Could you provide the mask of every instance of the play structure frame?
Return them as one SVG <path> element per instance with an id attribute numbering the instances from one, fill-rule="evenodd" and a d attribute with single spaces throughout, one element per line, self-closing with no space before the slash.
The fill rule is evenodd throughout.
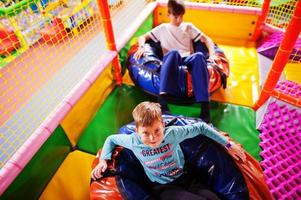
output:
<path id="1" fill-rule="evenodd" d="M 123 38 L 116 44 L 109 8 L 107 0 L 98 0 L 99 10 L 101 14 L 102 23 L 108 49 L 107 53 L 104 55 L 91 71 L 73 91 L 72 95 L 65 99 L 59 107 L 44 122 L 30 137 L 24 144 L 3 167 L 0 172 L 0 195 L 5 191 L 23 169 L 33 156 L 47 139 L 81 97 L 110 63 L 112 63 L 114 68 L 114 78 L 117 85 L 122 85 L 122 76 L 118 53 L 121 49 L 136 31 L 143 22 L 151 13 L 155 13 L 154 24 L 159 24 L 156 13 L 158 6 L 166 6 L 166 1 L 156 1 L 149 3 L 142 13 L 138 16 L 130 31 L 126 31 Z M 301 100 L 292 97 L 275 90 L 275 87 L 283 70 L 288 60 L 295 43 L 300 34 L 301 28 L 301 0 L 297 1 L 295 10 L 293 15 L 272 65 L 267 78 L 264 84 L 259 98 L 253 107 L 255 111 L 264 104 L 270 96 L 272 96 L 296 106 L 301 107 Z M 256 27 L 252 37 L 253 42 L 257 40 L 265 25 L 264 22 L 266 19 L 271 0 L 265 0 L 262 7 L 258 21 L 256 23 Z M 235 6 L 215 5 L 214 9 L 221 10 L 232 10 L 232 12 L 239 10 L 248 13 L 253 13 L 258 11 L 258 9 L 250 8 L 236 8 Z M 202 5 L 187 2 L 187 7 L 198 9 L 202 6 L 202 9 L 212 9 L 212 6 Z"/>

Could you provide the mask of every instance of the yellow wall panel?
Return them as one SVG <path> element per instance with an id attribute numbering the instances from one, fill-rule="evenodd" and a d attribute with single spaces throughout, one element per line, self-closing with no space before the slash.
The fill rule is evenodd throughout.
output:
<path id="1" fill-rule="evenodd" d="M 80 99 L 77 103 L 68 114 L 62 122 L 61 124 L 65 131 L 72 145 L 75 146 L 82 132 L 93 117 L 111 91 L 112 91 L 115 86 L 112 75 L 111 70 L 111 66 L 108 66 L 98 78 L 91 86 L 88 90 Z"/>
<path id="2" fill-rule="evenodd" d="M 191 22 L 197 26 L 201 30 L 206 34 L 215 40 L 219 38 L 230 38 L 242 40 L 250 40 L 254 31 L 256 23 L 258 16 L 254 14 L 245 14 L 229 12 L 222 12 L 206 10 L 201 10 L 187 9 L 187 10 L 184 16 L 184 21 Z M 165 7 L 158 7 L 158 22 L 160 23 L 169 21 L 167 15 L 167 11 Z"/>
<path id="3" fill-rule="evenodd" d="M 284 70 L 285 76 L 287 80 L 293 81 L 297 83 L 301 84 L 301 63 L 289 63 L 285 66 Z"/>
<path id="4" fill-rule="evenodd" d="M 255 102 L 258 98 L 259 92 L 259 75 L 257 59 L 257 54 L 255 46 L 255 43 L 249 42 L 250 43 L 243 46 L 233 46 L 219 45 L 225 52 L 226 55 L 230 62 L 230 75 L 228 79 L 227 86 L 226 90 L 221 88 L 212 95 L 211 99 L 216 101 L 252 107 Z"/>
<path id="5" fill-rule="evenodd" d="M 74 151 L 69 154 L 49 183 L 39 199 L 42 200 L 88 200 L 90 195 L 89 196 L 90 177 L 91 167 L 92 163 L 96 156 L 79 151 Z"/>

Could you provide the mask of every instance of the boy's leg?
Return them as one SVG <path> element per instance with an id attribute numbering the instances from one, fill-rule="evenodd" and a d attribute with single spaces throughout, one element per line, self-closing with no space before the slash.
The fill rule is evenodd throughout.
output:
<path id="1" fill-rule="evenodd" d="M 189 191 L 193 193 L 203 197 L 204 199 L 209 200 L 220 200 L 220 198 L 212 191 L 206 186 L 200 183 L 199 181 L 195 180 L 191 185 L 188 190 Z"/>
<path id="2" fill-rule="evenodd" d="M 170 51 L 164 56 L 163 61 L 160 72 L 160 85 L 158 101 L 160 103 L 163 114 L 169 111 L 167 104 L 167 97 L 166 99 L 167 94 L 173 95 L 176 96 L 178 95 L 178 88 L 177 88 L 175 83 L 179 82 L 178 81 L 179 67 L 182 63 L 182 59 L 178 51 Z"/>
<path id="3" fill-rule="evenodd" d="M 185 57 L 184 63 L 188 66 L 191 71 L 192 77 L 192 82 L 196 101 L 200 103 L 201 105 L 201 109 L 200 118 L 204 120 L 206 123 L 210 122 L 210 107 L 209 100 L 210 96 L 209 91 L 209 74 L 207 66 L 207 62 L 205 57 L 203 53 L 199 52 L 197 52 L 186 58 Z"/>
<path id="4" fill-rule="evenodd" d="M 188 190 L 180 186 L 169 184 L 165 184 L 167 185 L 162 185 L 156 186 L 153 188 L 153 192 L 157 195 L 156 196 L 160 198 L 160 200 L 181 200 L 185 199 L 190 200 L 206 200 L 206 199 L 199 195 L 188 191 Z"/>
<path id="5" fill-rule="evenodd" d="M 168 106 L 167 98 L 167 94 L 165 93 L 160 93 L 158 97 L 158 103 L 160 104 L 161 108 L 163 114 L 170 114 Z"/>
<path id="6" fill-rule="evenodd" d="M 204 101 L 206 102 L 200 102 L 201 108 L 200 116 L 199 116 L 204 122 L 209 123 L 210 123 L 210 102 L 208 101 Z"/>

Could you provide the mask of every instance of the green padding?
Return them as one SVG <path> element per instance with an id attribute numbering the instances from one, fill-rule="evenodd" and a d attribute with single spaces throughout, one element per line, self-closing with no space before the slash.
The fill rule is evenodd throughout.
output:
<path id="1" fill-rule="evenodd" d="M 133 120 L 131 114 L 134 107 L 140 102 L 145 100 L 156 101 L 156 98 L 148 97 L 146 94 L 135 87 L 124 85 L 116 88 L 109 96 L 88 127 L 81 136 L 78 146 L 81 150 L 95 154 L 99 148 L 101 148 L 107 136 L 117 132 L 121 126 Z M 243 145 L 244 148 L 253 156 L 258 160 L 260 160 L 259 154 L 260 150 L 259 143 L 258 132 L 255 128 L 255 112 L 251 109 L 247 107 L 211 102 L 211 115 L 213 124 L 219 129 L 226 132 L 236 141 Z M 195 117 L 199 116 L 200 108 L 199 104 L 183 105 L 178 105 L 168 104 L 173 114 Z"/>
<path id="2" fill-rule="evenodd" d="M 80 139 L 78 143 L 78 148 L 83 151 L 91 153 L 96 154 L 99 149 L 103 146 L 104 141 L 106 137 L 117 132 L 121 126 L 134 120 L 133 119 L 131 113 L 135 106 L 139 103 L 147 100 L 152 101 L 156 100 L 154 98 L 150 97 L 140 90 L 131 86 L 123 85 L 119 87 L 116 87 L 108 97 L 87 128 L 81 135 Z"/>
<path id="3" fill-rule="evenodd" d="M 120 62 L 122 67 L 122 73 L 124 74 L 126 68 L 125 64 L 128 52 L 128 51 L 132 45 L 136 43 L 138 40 L 137 38 L 142 35 L 146 33 L 152 29 L 153 27 L 153 15 L 150 15 L 140 27 L 129 41 L 122 49 L 119 53 Z"/>
<path id="4" fill-rule="evenodd" d="M 259 146 L 260 141 L 258 136 L 259 134 L 255 127 L 255 112 L 251 109 L 247 107 L 233 105 L 214 102 L 211 102 L 211 119 L 214 126 L 223 131 L 228 133 L 233 139 L 243 145 L 243 146 L 253 157 L 259 161 L 261 160 L 259 154 L 261 150 Z M 179 114 L 192 117 L 198 117 L 200 110 L 199 104 L 193 104 L 191 105 L 170 105 L 170 108 L 173 114 Z"/>
<path id="5" fill-rule="evenodd" d="M 1 199 L 7 199 L 11 200 L 16 199 L 38 199 L 38 198 L 61 164 L 71 149 L 71 145 L 64 131 L 60 125 L 43 145 L 14 181 L 0 198 Z"/>
<path id="6" fill-rule="evenodd" d="M 259 154 L 261 150 L 259 146 L 260 139 L 259 138 L 259 133 L 256 129 L 256 115 L 254 110 L 248 107 L 234 105 L 230 104 L 225 104 L 213 102 L 212 105 L 212 111 L 213 109 L 212 118 L 213 124 L 221 130 L 226 132 L 236 141 L 243 145 L 243 146 L 253 157 L 259 161 L 261 161 Z"/>

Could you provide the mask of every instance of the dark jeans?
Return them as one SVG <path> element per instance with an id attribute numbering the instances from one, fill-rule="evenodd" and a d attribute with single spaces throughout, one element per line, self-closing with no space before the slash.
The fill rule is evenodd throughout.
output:
<path id="1" fill-rule="evenodd" d="M 152 187 L 153 194 L 158 198 L 155 199 L 166 200 L 220 200 L 219 197 L 206 186 L 202 184 L 195 178 L 191 176 L 186 173 L 184 173 L 184 174 L 174 181 L 170 183 L 166 184 L 152 183 L 151 187 Z"/>
<path id="2" fill-rule="evenodd" d="M 191 72 L 192 78 L 192 83 L 196 102 L 209 102 L 209 93 L 208 89 L 209 85 L 209 72 L 208 72 L 206 59 L 203 53 L 199 52 L 193 54 L 187 57 L 183 58 L 180 55 L 178 51 L 173 50 L 164 55 L 163 62 L 160 73 L 160 93 L 165 92 L 171 95 L 176 96 L 180 96 L 179 94 L 180 88 L 176 85 L 180 82 L 179 77 L 180 73 L 179 66 L 182 65 L 186 65 Z"/>

